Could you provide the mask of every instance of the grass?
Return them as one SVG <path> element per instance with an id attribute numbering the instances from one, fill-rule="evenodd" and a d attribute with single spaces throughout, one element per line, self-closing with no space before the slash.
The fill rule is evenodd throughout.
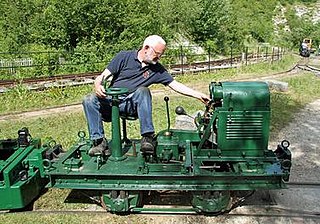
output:
<path id="1" fill-rule="evenodd" d="M 75 111 L 63 114 L 57 114 L 46 117 L 31 118 L 23 120 L 6 121 L 0 122 L 0 139 L 11 138 L 16 138 L 18 130 L 22 127 L 28 127 L 33 137 L 40 137 L 45 141 L 53 137 L 57 142 L 62 144 L 66 149 L 76 141 L 78 130 L 87 130 L 86 122 L 82 111 Z M 271 97 L 272 112 L 271 123 L 271 137 L 276 135 L 279 130 L 290 122 L 295 113 L 301 109 L 308 103 L 320 98 L 320 79 L 310 73 L 306 73 L 302 75 L 284 78 L 283 81 L 289 82 L 289 91 L 284 93 L 282 92 L 272 92 Z M 47 90 L 42 92 L 30 92 L 25 89 L 20 87 L 8 93 L 1 95 L 0 102 L 0 114 L 16 111 L 22 111 L 64 104 L 81 102 L 82 97 L 93 90 L 91 86 L 80 86 L 82 87 L 63 88 Z M 17 214 L 4 214 L 0 215 L 0 223 L 74 223 L 148 223 L 153 222 L 152 218 L 139 215 L 121 216 L 117 216 L 109 214 L 92 214 L 84 212 L 83 214 L 30 214 L 23 213 Z M 176 78 L 187 85 L 202 91 L 208 93 L 208 86 L 211 81 L 217 81 L 237 79 L 248 77 L 255 77 L 290 69 L 297 60 L 294 56 L 275 64 L 253 65 L 243 68 L 220 71 L 208 74 L 188 75 L 180 76 Z M 87 208 L 89 204 L 75 204 L 63 203 L 70 191 L 58 189 L 49 189 L 35 204 L 36 208 L 41 209 L 52 209 L 57 210 L 62 209 Z M 198 110 L 204 110 L 203 105 L 197 100 L 182 96 L 166 91 L 170 98 L 170 112 L 171 124 L 174 124 L 174 110 L 176 106 L 183 105 L 188 113 L 192 114 Z M 167 128 L 167 120 L 165 107 L 165 103 L 163 100 L 164 94 L 154 94 L 153 99 L 153 118 L 155 127 L 157 131 Z M 128 123 L 129 137 L 139 138 L 139 121 L 133 121 Z M 110 124 L 106 124 L 105 127 L 107 135 L 110 139 Z M 164 87 L 156 86 L 152 90 L 164 90 Z"/>
<path id="2" fill-rule="evenodd" d="M 307 104 L 317 99 L 320 99 L 320 79 L 313 74 L 305 73 L 301 76 L 287 77 L 281 80 L 289 84 L 289 92 L 272 92 L 271 97 L 271 125 L 270 129 L 271 133 L 271 138 L 277 135 L 280 129 L 287 125 L 292 119 L 296 112 L 302 109 Z"/>
<path id="3" fill-rule="evenodd" d="M 60 87 L 51 88 L 43 91 L 32 91 L 28 90 L 24 85 L 20 85 L 1 95 L 0 114 L 4 114 L 14 112 L 18 112 L 31 110 L 48 108 L 49 107 L 81 102 L 82 99 L 85 94 L 92 91 L 92 85 L 84 85 L 80 87 L 70 87 L 66 88 Z"/>
<path id="4" fill-rule="evenodd" d="M 39 117 L 22 120 L 9 121 L 0 122 L 0 139 L 13 138 L 17 136 L 17 131 L 23 127 L 28 127 L 32 136 L 36 137 L 40 137 L 44 140 L 53 138 L 67 148 L 78 138 L 77 135 L 78 131 L 83 131 L 87 132 L 87 126 L 83 111 L 82 110 L 73 112 L 66 113 L 62 115 L 58 114 L 46 117 Z M 170 95 L 170 111 L 171 123 L 173 123 L 175 115 L 174 112 L 175 107 L 179 105 L 186 105 L 185 109 L 191 114 L 198 110 L 203 109 L 202 104 L 195 99 L 191 99 L 187 97 L 183 97 L 176 95 Z M 153 109 L 154 125 L 157 131 L 167 128 L 167 119 L 165 107 L 165 103 L 163 100 L 163 96 L 154 96 Z M 128 133 L 131 137 L 138 138 L 140 137 L 139 132 L 139 121 L 130 121 L 128 124 Z M 110 138 L 110 131 L 111 127 L 110 123 L 105 123 L 105 128 L 107 137 Z"/>
<path id="5" fill-rule="evenodd" d="M 108 214 L 99 213 L 97 214 L 90 214 L 90 212 L 82 212 L 83 214 L 80 213 L 71 215 L 66 213 L 48 214 L 44 214 L 40 213 L 31 215 L 26 213 L 16 214 L 9 214 L 11 213 L 0 215 L 0 223 L 14 223 L 19 224 L 17 223 L 30 224 L 40 223 L 51 224 L 89 224 L 87 223 L 94 224 L 115 224 L 119 223 L 123 224 L 130 223 L 137 223 L 142 224 L 153 223 L 153 218 L 145 216 L 130 215 L 128 216 L 119 216 Z"/>

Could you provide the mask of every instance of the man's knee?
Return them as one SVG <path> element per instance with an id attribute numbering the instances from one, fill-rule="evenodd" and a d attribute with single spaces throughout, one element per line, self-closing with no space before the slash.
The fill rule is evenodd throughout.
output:
<path id="1" fill-rule="evenodd" d="M 152 96 L 151 95 L 150 89 L 146 87 L 139 87 L 135 92 L 135 98 L 140 101 L 141 100 L 147 100 L 147 101 L 151 100 Z"/>
<path id="2" fill-rule="evenodd" d="M 150 95 L 151 93 L 149 88 L 147 87 L 139 87 L 136 91 L 136 93 L 144 95 Z"/>
<path id="3" fill-rule="evenodd" d="M 96 95 L 94 94 L 90 94 L 88 95 L 83 98 L 82 104 L 84 107 L 88 107 L 87 106 L 95 104 L 97 102 Z"/>

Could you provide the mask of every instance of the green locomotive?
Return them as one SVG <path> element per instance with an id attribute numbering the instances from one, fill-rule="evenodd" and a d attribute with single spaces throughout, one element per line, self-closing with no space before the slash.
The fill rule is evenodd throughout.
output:
<path id="1" fill-rule="evenodd" d="M 112 139 L 109 143 L 112 153 L 110 157 L 99 155 L 95 157 L 89 157 L 88 152 L 93 143 L 85 137 L 84 132 L 79 132 L 79 141 L 64 153 L 61 146 L 54 143 L 42 144 L 39 139 L 31 139 L 27 129 L 20 131 L 18 139 L 12 140 L 4 140 L 0 142 L 0 198 L 0 209 L 16 209 L 25 207 L 40 195 L 41 188 L 63 188 L 83 190 L 90 190 L 107 210 L 116 213 L 141 212 L 182 212 L 219 213 L 229 210 L 235 197 L 234 192 L 262 189 L 278 189 L 285 188 L 285 182 L 289 180 L 291 163 L 291 155 L 288 141 L 283 141 L 274 152 L 268 149 L 270 114 L 270 94 L 267 84 L 263 82 L 224 82 L 220 83 L 212 82 L 209 87 L 212 101 L 206 106 L 204 113 L 199 113 L 194 119 L 197 129 L 191 130 L 171 129 L 168 113 L 168 128 L 156 134 L 156 149 L 154 154 L 145 155 L 140 152 L 140 141 L 128 138 L 126 133 L 125 118 L 119 115 L 118 96 L 126 92 L 124 88 L 109 88 L 106 93 L 113 96 L 112 113 Z M 178 208 L 158 208 L 143 206 L 143 200 L 147 192 L 177 192 L 190 195 L 190 207 Z M 177 107 L 176 114 L 185 114 L 183 108 Z M 120 119 L 124 121 L 122 125 L 123 132 L 121 133 Z M 167 108 L 169 98 L 165 97 Z"/>

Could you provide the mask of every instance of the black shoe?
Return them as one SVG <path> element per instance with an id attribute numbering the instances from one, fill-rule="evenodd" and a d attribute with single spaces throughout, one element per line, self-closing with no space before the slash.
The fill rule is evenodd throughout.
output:
<path id="1" fill-rule="evenodd" d="M 111 151 L 108 149 L 108 145 L 106 139 L 105 138 L 101 139 L 93 140 L 93 147 L 90 149 L 88 154 L 91 156 L 95 156 L 102 155 L 109 156 L 111 155 Z"/>
<path id="2" fill-rule="evenodd" d="M 141 149 L 140 149 L 142 153 L 147 154 L 153 154 L 154 152 L 155 145 L 154 144 L 153 139 L 153 135 L 146 135 L 148 136 L 143 136 L 141 140 Z"/>

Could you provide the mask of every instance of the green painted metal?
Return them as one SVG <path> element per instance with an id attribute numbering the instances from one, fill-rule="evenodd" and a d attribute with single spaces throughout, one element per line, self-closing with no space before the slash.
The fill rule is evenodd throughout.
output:
<path id="1" fill-rule="evenodd" d="M 263 156 L 268 146 L 270 115 L 270 95 L 268 85 L 264 82 L 225 82 L 221 83 L 211 83 L 209 88 L 211 97 L 214 101 L 219 103 L 214 112 L 217 117 L 217 144 L 222 153 L 222 154 L 227 151 L 232 151 L 233 156 L 237 150 L 239 156 Z"/>
<path id="2" fill-rule="evenodd" d="M 126 213 L 133 209 L 133 208 L 138 207 L 141 199 L 141 194 L 138 190 L 137 192 L 130 191 L 130 193 L 127 191 L 110 191 L 108 194 L 104 193 L 102 196 L 102 202 L 106 209 L 111 212 L 120 213 Z"/>
<path id="3" fill-rule="evenodd" d="M 42 148 L 41 145 L 40 139 L 29 139 L 26 145 L 22 145 L 19 138 L 18 139 L 8 140 L 0 140 L 0 199 L 0 210 L 13 209 L 20 209 L 25 207 L 31 203 L 36 198 L 37 198 L 41 191 L 45 186 L 48 181 L 44 176 L 44 170 L 42 167 L 42 154 L 46 149 Z"/>
<path id="4" fill-rule="evenodd" d="M 231 200 L 230 191 L 206 191 L 204 192 L 195 192 L 193 196 L 192 203 L 193 206 L 197 212 L 212 213 L 216 213 L 225 211 L 231 203 L 230 202 Z"/>
<path id="5" fill-rule="evenodd" d="M 180 153 L 177 160 L 165 163 L 155 161 L 153 162 L 146 162 L 144 156 L 138 152 L 136 156 L 132 154 L 132 147 L 127 154 L 127 158 L 122 162 L 110 160 L 99 160 L 95 157 L 85 157 L 88 147 L 85 142 L 81 143 L 69 150 L 67 154 L 58 161 L 47 168 L 48 175 L 50 175 L 53 186 L 63 188 L 86 189 L 123 190 L 174 190 L 176 189 L 194 191 L 213 190 L 248 190 L 260 188 L 275 189 L 284 187 L 282 179 L 283 174 L 280 163 L 275 156 L 263 157 L 251 157 L 245 158 L 231 157 L 225 158 L 214 156 L 210 156 L 208 153 L 203 156 L 196 157 L 191 153 L 196 150 L 196 146 L 199 142 L 199 138 L 194 137 L 192 144 L 190 139 L 185 140 L 183 137 L 189 136 L 179 130 L 176 134 L 173 128 L 171 131 L 173 136 L 178 136 L 182 132 L 182 141 L 178 141 Z M 82 160 L 76 164 L 82 164 L 79 168 L 69 167 L 65 161 L 72 160 L 76 160 L 77 158 Z M 135 143 L 136 150 L 139 151 L 139 143 Z M 185 156 L 186 149 L 188 149 L 188 157 Z M 227 164 L 229 168 L 222 168 Z"/>
<path id="6" fill-rule="evenodd" d="M 58 152 L 54 158 L 49 156 L 59 149 L 58 145 L 51 143 L 42 145 L 34 139 L 29 146 L 21 148 L 12 143 L 13 152 L 9 155 L 4 153 L 0 165 L 0 196 L 14 191 L 11 186 L 24 183 L 16 180 L 16 173 L 9 174 L 3 171 L 11 167 L 8 172 L 12 172 L 14 165 L 10 166 L 12 162 L 26 169 L 29 174 L 35 176 L 33 184 L 47 181 L 47 187 L 93 190 L 101 197 L 103 203 L 109 211 L 117 213 L 138 212 L 154 212 L 159 210 L 148 208 L 140 208 L 141 192 L 152 191 L 182 191 L 191 192 L 193 196 L 190 209 L 163 209 L 164 213 L 177 211 L 215 213 L 225 210 L 229 204 L 231 191 L 238 191 L 262 189 L 276 189 L 285 188 L 285 181 L 289 180 L 291 163 L 291 155 L 288 144 L 284 142 L 274 151 L 268 149 L 270 110 L 270 95 L 266 84 L 259 82 L 225 82 L 223 83 L 211 83 L 209 88 L 212 99 L 204 114 L 197 116 L 196 121 L 198 126 L 197 130 L 168 129 L 159 132 L 156 136 L 156 147 L 154 155 L 143 155 L 140 151 L 140 140 L 121 141 L 119 107 L 118 96 L 126 92 L 126 89 L 107 89 L 107 94 L 112 95 L 112 139 L 110 143 L 112 151 L 111 157 L 99 156 L 91 157 L 87 154 L 92 144 L 82 131 L 79 135 L 79 141 L 68 150 L 62 153 Z M 14 201 L 19 201 L 30 196 L 15 196 Z M 4 203 L 0 202 L 0 209 L 4 207 Z M 26 202 L 20 202 L 19 206 L 23 206 Z"/>
<path id="7" fill-rule="evenodd" d="M 88 145 L 83 138 L 67 155 L 47 168 L 47 172 L 51 180 L 51 186 L 62 188 L 81 189 L 87 189 L 124 192 L 141 191 L 181 190 L 194 192 L 193 209 L 198 212 L 216 212 L 224 210 L 229 203 L 229 192 L 236 190 L 273 189 L 285 188 L 284 178 L 288 176 L 290 169 L 286 170 L 275 153 L 267 148 L 269 132 L 270 107 L 269 94 L 266 84 L 258 82 L 242 82 L 240 83 L 212 83 L 210 87 L 211 96 L 216 104 L 213 108 L 208 107 L 205 115 L 197 119 L 199 126 L 198 130 L 187 130 L 167 129 L 159 132 L 157 138 L 156 155 L 145 156 L 140 153 L 140 140 L 134 140 L 127 148 L 121 147 L 119 125 L 113 126 L 112 150 L 117 149 L 116 158 L 120 156 L 121 160 L 97 157 L 93 158 L 87 156 Z M 135 208 L 136 196 L 121 198 L 104 195 L 104 201 L 109 210 L 115 212 L 143 211 Z M 116 102 L 112 123 L 118 123 L 119 117 Z M 71 165 L 65 161 L 72 161 L 77 165 Z M 126 157 L 121 156 L 126 152 Z M 220 192 L 218 198 L 216 192 Z M 210 138 L 214 135 L 215 139 Z"/>
<path id="8" fill-rule="evenodd" d="M 112 154 L 110 158 L 112 160 L 120 161 L 125 159 L 127 157 L 122 153 L 121 142 L 120 122 L 119 105 L 119 101 L 118 97 L 128 92 L 128 89 L 124 88 L 107 88 L 106 90 L 106 94 L 112 96 L 112 139 L 111 144 Z"/>

